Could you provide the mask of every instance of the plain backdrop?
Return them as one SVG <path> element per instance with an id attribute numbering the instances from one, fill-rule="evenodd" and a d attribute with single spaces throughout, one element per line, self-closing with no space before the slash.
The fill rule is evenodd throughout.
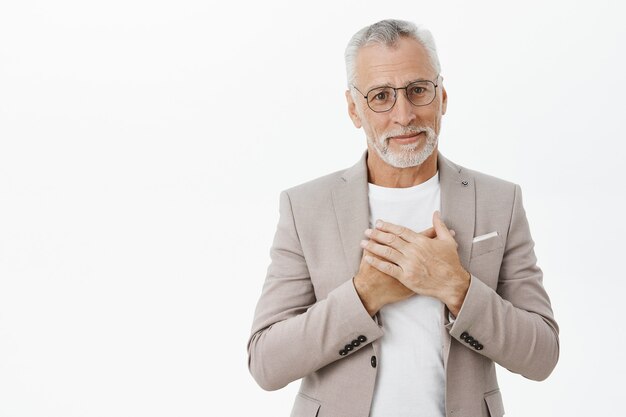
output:
<path id="1" fill-rule="evenodd" d="M 440 139 L 440 151 L 455 162 L 520 184 L 544 279 L 561 331 L 561 359 L 551 378 L 539 384 L 498 369 L 507 416 L 622 416 L 625 332 L 621 327 L 625 294 L 624 145 L 626 81 L 624 3 L 617 1 L 321 1 L 305 3 L 275 0 L 242 2 L 117 0 L 101 1 L 1 1 L 0 6 L 0 417 L 199 416 L 288 416 L 299 382 L 275 392 L 263 392 L 248 374 L 246 349 L 254 308 L 262 287 L 278 215 L 279 191 L 355 163 L 365 146 L 363 132 L 354 128 L 346 113 L 343 50 L 351 35 L 363 26 L 390 17 L 412 20 L 431 29 L 437 42 L 449 102 Z"/>

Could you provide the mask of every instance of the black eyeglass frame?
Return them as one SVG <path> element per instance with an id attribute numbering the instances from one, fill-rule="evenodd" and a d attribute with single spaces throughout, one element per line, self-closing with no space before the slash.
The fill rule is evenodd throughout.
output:
<path id="1" fill-rule="evenodd" d="M 363 94 L 355 85 L 351 85 L 359 94 L 363 96 L 366 101 L 368 108 L 374 112 L 379 113 L 384 113 L 392 110 L 395 105 L 397 101 L 398 94 L 398 90 L 405 90 L 405 94 L 408 100 L 413 106 L 420 107 L 429 105 L 433 102 L 436 97 L 436 92 L 439 85 L 436 81 L 438 81 L 440 76 L 438 73 L 434 81 L 428 80 L 417 80 L 412 82 L 408 84 L 404 87 L 399 87 L 383 86 L 375 87 L 369 90 L 367 94 Z M 369 100 L 366 99 L 370 93 L 375 90 L 381 89 L 383 88 L 390 88 L 394 90 L 394 99 L 393 103 L 389 109 L 385 110 L 374 110 L 370 105 Z M 407 89 L 412 85 L 418 83 L 422 83 L 427 82 L 431 83 L 434 87 L 435 95 L 434 93 L 433 97 L 430 102 L 423 104 L 416 104 L 411 101 L 408 95 Z"/>

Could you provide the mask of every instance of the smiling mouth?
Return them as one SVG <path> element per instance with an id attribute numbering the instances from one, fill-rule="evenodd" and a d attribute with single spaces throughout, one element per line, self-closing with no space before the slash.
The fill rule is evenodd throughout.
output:
<path id="1" fill-rule="evenodd" d="M 389 137 L 390 142 L 392 140 L 397 143 L 402 144 L 407 144 L 412 143 L 418 140 L 419 136 L 423 134 L 425 132 L 418 132 L 416 133 L 411 133 L 406 135 L 402 135 Z"/>

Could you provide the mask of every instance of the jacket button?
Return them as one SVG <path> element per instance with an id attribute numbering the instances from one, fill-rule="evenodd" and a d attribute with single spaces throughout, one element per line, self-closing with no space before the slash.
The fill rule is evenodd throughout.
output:
<path id="1" fill-rule="evenodd" d="M 363 335 L 359 335 L 361 336 L 358 336 L 357 340 L 362 343 L 363 343 L 368 339 Z"/>
<path id="2" fill-rule="evenodd" d="M 461 339 L 464 340 L 470 335 L 466 332 L 463 332 L 460 336 Z"/>
<path id="3" fill-rule="evenodd" d="M 476 340 L 475 340 L 471 342 L 470 345 L 475 348 L 479 345 L 479 342 Z"/>
<path id="4" fill-rule="evenodd" d="M 342 349 L 342 350 L 339 351 L 339 353 L 342 357 L 343 356 L 347 355 L 348 352 Z"/>
<path id="5" fill-rule="evenodd" d="M 352 351 L 354 348 L 351 344 L 347 344 L 344 346 L 344 350 L 348 352 Z"/>
<path id="6" fill-rule="evenodd" d="M 377 364 L 377 360 L 376 356 L 372 356 L 371 359 L 371 366 L 374 368 L 376 368 Z"/>
<path id="7" fill-rule="evenodd" d="M 465 338 L 465 342 L 469 344 L 475 340 L 473 337 L 469 336 Z"/>
<path id="8" fill-rule="evenodd" d="M 477 350 L 481 350 L 483 349 L 483 345 L 479 343 L 476 347 L 475 345 L 475 349 Z"/>
<path id="9" fill-rule="evenodd" d="M 355 341 L 354 339 L 351 343 L 353 347 L 358 347 L 361 343 L 361 342 L 355 339 Z"/>

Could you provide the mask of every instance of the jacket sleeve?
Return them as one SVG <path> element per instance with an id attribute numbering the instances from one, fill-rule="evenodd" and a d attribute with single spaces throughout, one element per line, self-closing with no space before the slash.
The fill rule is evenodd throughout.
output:
<path id="1" fill-rule="evenodd" d="M 521 189 L 516 184 L 511 217 L 496 291 L 476 277 L 472 275 L 469 289 L 461 309 L 455 321 L 447 325 L 451 336 L 471 348 L 462 338 L 469 335 L 482 345 L 482 349 L 476 351 L 506 368 L 533 380 L 542 380 L 548 377 L 556 365 L 559 355 L 559 347 L 558 326 L 554 318 L 549 298 L 542 284 L 543 273 L 537 265 L 533 242 L 521 197 Z"/>
<path id="2" fill-rule="evenodd" d="M 250 372 L 260 386 L 268 391 L 278 389 L 317 370 L 334 361 L 349 357 L 364 346 L 382 336 L 382 330 L 368 314 L 361 302 L 351 279 L 329 292 L 326 298 L 317 300 L 298 234 L 288 192 L 282 192 L 280 199 L 280 216 L 273 244 L 270 251 L 271 261 L 261 295 L 256 308 L 251 335 L 248 342 L 248 364 Z M 338 353 L 359 336 L 365 340 L 344 355 Z"/>

